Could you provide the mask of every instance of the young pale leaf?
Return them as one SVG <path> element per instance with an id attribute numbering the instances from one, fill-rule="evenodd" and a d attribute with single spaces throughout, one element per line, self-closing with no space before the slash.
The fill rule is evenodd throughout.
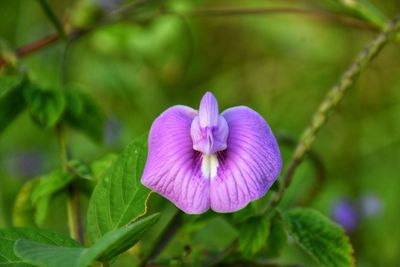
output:
<path id="1" fill-rule="evenodd" d="M 12 76 L 1 76 L 0 79 L 0 132 L 2 132 L 19 114 L 26 106 L 23 96 L 23 82 L 21 78 Z"/>
<path id="2" fill-rule="evenodd" d="M 257 217 L 252 217 L 247 220 L 241 224 L 240 228 L 239 243 L 239 249 L 242 254 L 245 258 L 250 258 L 260 251 L 266 243 L 269 234 L 270 228 L 270 221 L 268 217 L 262 216 L 255 216 Z"/>
<path id="3" fill-rule="evenodd" d="M 313 257 L 321 266 L 332 267 L 351 267 L 355 265 L 353 255 L 353 249 L 348 238 L 341 227 L 334 223 L 317 211 L 307 208 L 298 208 L 287 211 L 284 217 L 290 233 L 301 247 Z"/>
<path id="4" fill-rule="evenodd" d="M 15 243 L 15 250 L 17 255 L 26 262 L 40 266 L 57 267 L 87 267 L 97 260 L 108 261 L 133 246 L 141 237 L 159 218 L 159 214 L 155 214 L 106 234 L 100 239 L 90 248 L 80 248 L 62 247 L 40 243 L 29 240 L 20 240 Z"/>
<path id="5" fill-rule="evenodd" d="M 35 208 L 31 200 L 31 196 L 32 192 L 36 185 L 39 180 L 35 179 L 26 182 L 22 187 L 18 193 L 16 199 L 14 203 L 13 214 L 13 225 L 20 227 L 33 226 L 35 225 L 34 216 L 35 212 Z"/>
<path id="6" fill-rule="evenodd" d="M 31 196 L 31 200 L 36 210 L 35 215 L 35 221 L 38 225 L 42 225 L 46 218 L 49 204 L 54 194 L 65 188 L 73 181 L 74 177 L 60 170 L 51 172 L 51 173 L 40 178 L 38 182 L 33 189 Z"/>
<path id="7" fill-rule="evenodd" d="M 100 143 L 103 139 L 104 128 L 105 120 L 105 116 L 104 114 L 95 102 L 90 96 L 71 87 L 66 90 L 66 96 L 67 106 L 66 111 L 64 115 L 64 121 L 69 125 L 81 131 L 93 140 Z"/>
<path id="8" fill-rule="evenodd" d="M 22 239 L 27 239 L 47 244 L 51 244 L 55 246 L 72 247 L 78 247 L 79 245 L 77 242 L 67 237 L 43 230 L 36 229 L 30 228 L 13 228 L 9 229 L 0 231 L 0 266 L 18 267 L 33 266 L 23 262 L 14 252 L 14 246 L 17 240 Z"/>
<path id="9" fill-rule="evenodd" d="M 31 85 L 26 88 L 24 92 L 25 99 L 28 106 L 29 111 L 34 121 L 40 126 L 44 128 L 49 128 L 54 127 L 56 123 L 60 120 L 65 108 L 65 100 L 64 96 L 62 92 L 58 90 L 44 90 L 38 87 Z"/>
<path id="10" fill-rule="evenodd" d="M 127 146 L 96 186 L 93 192 L 89 203 L 87 219 L 87 229 L 91 241 L 95 242 L 106 233 L 115 230 L 131 221 L 139 216 L 144 214 L 146 210 L 146 201 L 150 193 L 150 191 L 142 185 L 140 181 L 144 166 L 147 154 L 147 138 L 140 138 Z"/>
<path id="11" fill-rule="evenodd" d="M 50 196 L 53 194 L 69 185 L 74 178 L 74 177 L 69 174 L 66 173 L 61 170 L 56 170 L 40 178 L 38 183 L 33 190 L 31 200 L 32 198 L 33 203 L 36 203 L 39 199 L 43 197 Z"/>

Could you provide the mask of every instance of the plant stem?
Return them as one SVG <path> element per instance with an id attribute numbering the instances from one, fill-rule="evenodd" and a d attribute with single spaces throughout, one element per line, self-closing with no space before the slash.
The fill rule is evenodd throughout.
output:
<path id="1" fill-rule="evenodd" d="M 182 214 L 178 209 L 164 228 L 157 238 L 153 243 L 152 247 L 149 249 L 148 253 L 144 256 L 139 265 L 139 267 L 143 267 L 147 265 L 148 262 L 153 260 L 157 258 L 157 257 L 163 250 L 168 244 L 169 242 L 174 236 L 178 230 L 181 225 L 181 216 Z"/>
<path id="2" fill-rule="evenodd" d="M 51 22 L 57 31 L 60 37 L 65 38 L 67 37 L 67 34 L 65 32 L 63 25 L 59 19 L 58 18 L 56 14 L 55 14 L 47 1 L 48 0 L 37 0 L 39 3 L 44 12 Z"/>
<path id="3" fill-rule="evenodd" d="M 78 241 L 82 244 L 84 243 L 83 233 L 82 222 L 80 206 L 80 196 L 79 189 L 75 183 L 72 183 L 69 188 L 69 196 L 67 205 L 68 207 L 68 218 L 70 230 L 70 236 L 74 239 Z"/>
<path id="4" fill-rule="evenodd" d="M 67 205 L 68 219 L 68 223 L 70 231 L 70 237 L 82 243 L 84 242 L 83 237 L 82 225 L 81 221 L 80 202 L 79 188 L 78 188 L 76 183 L 72 183 L 68 189 L 68 196 L 69 194 Z M 64 130 L 63 126 L 60 122 L 56 127 L 57 138 L 59 143 L 60 155 L 61 165 L 62 163 L 62 168 L 65 172 L 69 172 L 68 161 L 68 156 Z"/>
<path id="5" fill-rule="evenodd" d="M 64 130 L 62 124 L 58 123 L 56 127 L 56 132 L 59 145 L 59 149 L 61 164 L 62 169 L 66 172 L 68 171 L 68 157 L 66 144 Z"/>
<path id="6" fill-rule="evenodd" d="M 324 124 L 326 123 L 329 116 L 340 102 L 349 88 L 353 85 L 358 76 L 362 71 L 391 39 L 400 31 L 400 16 L 397 16 L 387 24 L 386 28 L 361 51 L 350 66 L 344 73 L 338 83 L 331 88 L 313 116 L 309 125 L 305 130 L 293 154 L 286 172 L 283 178 L 283 182 L 280 190 L 276 196 L 271 200 L 270 205 L 271 209 L 277 206 L 282 198 L 286 188 L 290 186 L 292 179 L 296 169 L 314 142 L 317 134 Z"/>
<path id="7" fill-rule="evenodd" d="M 307 158 L 313 166 L 315 172 L 314 183 L 310 191 L 298 202 L 296 204 L 301 206 L 305 206 L 311 202 L 319 192 L 325 180 L 326 172 L 325 167 L 321 158 L 316 152 L 311 149 L 307 153 Z M 286 145 L 292 148 L 296 148 L 298 144 L 296 140 L 288 136 L 280 133 L 277 137 L 278 143 Z"/>

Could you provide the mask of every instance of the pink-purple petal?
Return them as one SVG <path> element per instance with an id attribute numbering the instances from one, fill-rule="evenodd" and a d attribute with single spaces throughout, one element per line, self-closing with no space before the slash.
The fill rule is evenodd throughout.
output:
<path id="1" fill-rule="evenodd" d="M 148 157 L 142 179 L 143 184 L 173 202 L 179 208 L 185 212 L 191 214 L 198 214 L 206 211 L 210 208 L 209 187 L 209 179 L 202 178 L 201 167 L 201 153 L 192 149 L 193 144 L 190 133 L 191 124 L 198 112 L 189 107 L 183 106 L 174 106 L 165 111 L 154 121 L 149 134 L 149 140 Z"/>
<path id="2" fill-rule="evenodd" d="M 199 123 L 201 127 L 208 127 L 217 126 L 218 122 L 219 112 L 218 107 L 218 103 L 215 97 L 212 93 L 208 92 L 203 96 L 203 97 L 200 103 L 199 110 Z"/>
<path id="3" fill-rule="evenodd" d="M 250 202 L 262 197 L 268 190 L 277 178 L 281 170 L 282 163 L 279 149 L 275 138 L 270 128 L 263 118 L 257 112 L 247 107 L 241 106 L 228 109 L 221 114 L 227 122 L 229 129 L 229 134 L 227 142 L 227 149 L 218 154 L 219 164 L 216 177 L 210 180 L 210 194 L 211 208 L 217 212 L 233 212 L 245 207 Z"/>

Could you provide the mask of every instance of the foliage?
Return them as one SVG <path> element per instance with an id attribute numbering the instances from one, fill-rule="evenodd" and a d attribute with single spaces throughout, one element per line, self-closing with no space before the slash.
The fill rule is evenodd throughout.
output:
<path id="1" fill-rule="evenodd" d="M 107 172 L 97 185 L 92 194 L 88 209 L 87 227 L 89 236 L 92 242 L 96 241 L 109 231 L 113 231 L 142 215 L 146 213 L 146 203 L 150 193 L 148 189 L 141 185 L 140 180 L 143 170 L 147 151 L 146 138 L 141 138 L 127 146 L 116 161 L 110 167 Z"/>
<path id="2" fill-rule="evenodd" d="M 388 20 L 400 8 L 395 1 L 352 0 L 333 0 L 285 3 L 281 1 L 249 2 L 240 0 L 236 3 L 183 0 L 160 1 L 80 0 L 70 2 L 16 0 L 0 4 L 0 35 L 0 266 L 107 266 L 126 267 L 150 264 L 165 266 L 257 266 L 261 264 L 342 267 L 358 265 L 362 267 L 394 266 L 398 263 L 399 235 L 394 229 L 399 219 L 397 203 L 398 187 L 396 161 L 399 157 L 398 140 L 400 110 L 398 106 L 400 81 L 398 77 L 400 19 Z M 147 154 L 147 136 L 132 138 L 148 131 L 152 121 L 167 107 L 178 104 L 193 106 L 205 89 L 213 91 L 221 99 L 220 110 L 237 105 L 250 106 L 264 116 L 279 139 L 285 170 L 263 198 L 232 214 L 219 214 L 210 211 L 201 215 L 184 215 L 166 200 L 148 190 L 140 182 Z M 345 232 L 328 217 L 333 204 L 343 197 L 350 197 L 357 215 L 355 230 Z M 372 207 L 363 195 L 374 191 L 385 204 Z M 361 50 L 353 63 L 348 59 Z M 279 13 L 288 13 L 284 16 L 271 16 Z M 389 41 L 394 44 L 383 50 Z"/>
<path id="3" fill-rule="evenodd" d="M 349 239 L 345 234 L 343 229 L 315 210 L 298 208 L 287 211 L 285 215 L 286 222 L 288 225 L 288 229 L 300 246 L 316 259 L 321 266 L 337 267 L 340 266 L 355 266 L 353 255 L 353 249 L 349 241 Z"/>

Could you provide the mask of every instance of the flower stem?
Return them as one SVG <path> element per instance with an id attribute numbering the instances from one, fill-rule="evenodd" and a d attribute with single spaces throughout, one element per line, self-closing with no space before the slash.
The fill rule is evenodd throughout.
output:
<path id="1" fill-rule="evenodd" d="M 63 25 L 54 12 L 47 1 L 48 0 L 37 0 L 39 3 L 44 12 L 51 22 L 57 31 L 60 37 L 66 38 L 67 37 L 67 33 L 66 35 Z"/>
<path id="2" fill-rule="evenodd" d="M 68 223 L 70 231 L 70 237 L 82 243 L 84 242 L 83 237 L 82 225 L 81 220 L 79 188 L 78 189 L 77 184 L 74 183 L 69 186 L 68 191 L 68 200 L 67 205 L 68 219 Z M 63 125 L 60 122 L 56 127 L 57 138 L 59 143 L 60 154 L 60 158 L 62 166 L 63 172 L 69 172 L 68 163 L 68 156 L 66 143 L 65 138 L 65 134 Z"/>
<path id="3" fill-rule="evenodd" d="M 69 193 L 68 204 L 67 202 L 68 210 L 68 219 L 70 230 L 70 237 L 78 241 L 82 244 L 84 243 L 83 232 L 81 215 L 80 204 L 80 196 L 79 189 L 75 183 L 71 184 L 68 191 Z"/>
<path id="4" fill-rule="evenodd" d="M 175 211 L 170 220 L 159 235 L 157 239 L 153 242 L 152 246 L 147 253 L 140 262 L 139 267 L 143 267 L 147 265 L 148 262 L 153 260 L 157 258 L 157 257 L 163 250 L 168 244 L 169 242 L 174 236 L 178 230 L 181 225 L 181 217 L 182 213 L 178 210 Z"/>

